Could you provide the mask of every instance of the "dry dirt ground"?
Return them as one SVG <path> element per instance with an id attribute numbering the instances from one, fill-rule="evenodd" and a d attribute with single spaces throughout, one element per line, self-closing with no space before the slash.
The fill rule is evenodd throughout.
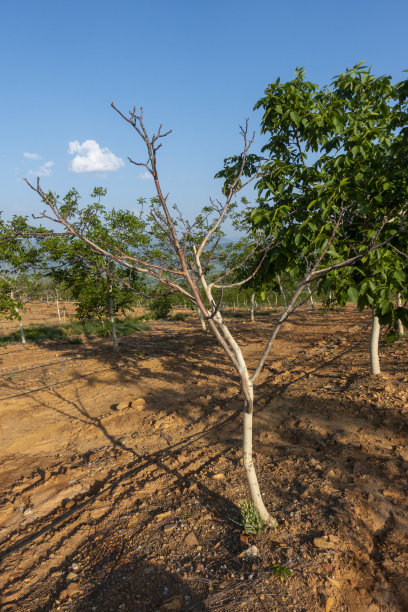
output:
<path id="1" fill-rule="evenodd" d="M 238 610 L 355 611 L 408 610 L 408 459 L 407 340 L 380 347 L 384 376 L 370 378 L 368 354 L 369 314 L 357 314 L 352 307 L 340 312 L 297 312 L 279 335 L 256 393 L 255 440 L 256 465 L 267 506 L 278 520 L 278 529 L 245 539 L 237 525 L 239 503 L 248 496 L 241 460 L 241 400 L 236 378 L 210 333 L 203 333 L 193 315 L 184 322 L 149 322 L 149 329 L 122 340 L 120 356 L 113 356 L 108 339 L 89 339 L 82 346 L 54 340 L 24 347 L 16 344 L 0 348 L 0 483 L 1 609 L 5 611 L 71 611 Z M 252 324 L 247 319 L 231 319 L 231 324 L 252 367 L 273 320 L 265 315 Z M 276 563 L 293 572 L 282 581 L 273 568 Z M 259 551 L 254 557 L 244 553 L 254 543 Z"/>

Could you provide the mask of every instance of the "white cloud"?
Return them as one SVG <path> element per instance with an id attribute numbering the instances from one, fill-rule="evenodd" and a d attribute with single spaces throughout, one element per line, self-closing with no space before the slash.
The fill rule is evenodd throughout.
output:
<path id="1" fill-rule="evenodd" d="M 139 178 L 143 180 L 148 180 L 153 178 L 151 174 L 151 173 L 146 170 L 143 174 L 138 175 Z"/>
<path id="2" fill-rule="evenodd" d="M 41 155 L 37 153 L 32 153 L 24 152 L 24 154 L 23 154 L 25 158 L 37 160 L 41 159 Z"/>
<path id="3" fill-rule="evenodd" d="M 124 162 L 107 148 L 101 148 L 95 140 L 86 140 L 81 144 L 77 141 L 70 141 L 68 151 L 70 155 L 75 155 L 69 167 L 71 171 L 76 173 L 93 172 L 104 172 L 115 171 L 124 166 Z"/>
<path id="4" fill-rule="evenodd" d="M 49 176 L 53 173 L 51 169 L 55 162 L 49 161 L 41 165 L 41 167 L 37 170 L 30 170 L 29 173 L 30 174 L 38 177 L 43 176 Z"/>

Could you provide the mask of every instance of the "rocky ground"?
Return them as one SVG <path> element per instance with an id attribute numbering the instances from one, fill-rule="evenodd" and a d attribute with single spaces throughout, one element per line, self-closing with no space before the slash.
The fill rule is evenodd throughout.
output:
<path id="1" fill-rule="evenodd" d="M 236 377 L 210 334 L 202 332 L 193 315 L 184 322 L 151 322 L 148 330 L 122 340 L 120 356 L 113 355 L 108 339 L 88 339 L 80 346 L 57 340 L 24 347 L 16 344 L 0 348 L 0 473 L 1 609 L 7 611 L 71 610 L 76 611 L 232 610 L 367 611 L 408 610 L 408 452 L 406 447 L 408 426 L 407 341 L 381 346 L 382 377 L 370 377 L 368 353 L 369 315 L 350 308 L 340 312 L 297 311 L 278 338 L 256 391 L 255 442 L 256 465 L 266 504 L 278 521 L 278 529 L 246 537 L 237 524 L 239 503 L 248 496 L 241 460 L 241 399 Z M 246 318 L 229 321 L 253 367 L 274 317 L 259 316 L 255 325 Z"/>

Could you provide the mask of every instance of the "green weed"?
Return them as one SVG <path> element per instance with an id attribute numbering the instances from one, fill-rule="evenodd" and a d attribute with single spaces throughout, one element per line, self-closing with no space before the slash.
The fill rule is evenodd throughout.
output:
<path id="1" fill-rule="evenodd" d="M 268 524 L 260 517 L 258 509 L 254 505 L 254 504 L 245 500 L 239 506 L 241 514 L 240 521 L 233 521 L 241 527 L 246 534 L 251 535 L 256 535 L 264 531 L 268 528 Z"/>
<path id="2" fill-rule="evenodd" d="M 282 582 L 288 577 L 292 575 L 292 571 L 288 568 L 278 563 L 275 563 L 272 567 L 272 573 L 277 576 L 279 577 Z"/>

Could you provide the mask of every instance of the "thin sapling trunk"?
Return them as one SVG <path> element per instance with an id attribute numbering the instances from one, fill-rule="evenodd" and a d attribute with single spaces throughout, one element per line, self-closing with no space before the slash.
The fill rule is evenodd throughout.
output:
<path id="1" fill-rule="evenodd" d="M 401 338 L 404 336 L 404 327 L 401 320 L 399 318 L 397 322 L 397 327 L 398 337 Z M 402 306 L 402 302 L 401 297 L 402 296 L 398 295 L 397 300 L 397 306 L 400 307 Z"/>
<path id="2" fill-rule="evenodd" d="M 309 296 L 309 300 L 311 304 L 312 308 L 312 310 L 315 310 L 315 304 L 313 299 L 313 295 L 309 285 L 307 285 L 307 291 Z"/>
<path id="3" fill-rule="evenodd" d="M 255 292 L 253 292 L 251 293 L 250 304 L 250 318 L 251 322 L 255 322 L 255 318 L 254 314 L 255 310 Z"/>
<path id="4" fill-rule="evenodd" d="M 380 326 L 379 319 L 377 315 L 375 310 L 373 310 L 372 321 L 371 333 L 370 338 L 370 371 L 371 375 L 377 375 L 381 374 L 380 364 L 379 359 L 379 346 Z"/>

